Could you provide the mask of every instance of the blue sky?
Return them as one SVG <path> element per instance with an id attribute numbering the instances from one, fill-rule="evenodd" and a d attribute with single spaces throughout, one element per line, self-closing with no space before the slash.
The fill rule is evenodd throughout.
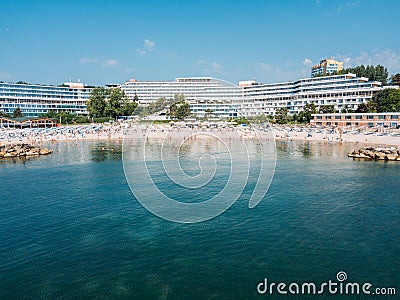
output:
<path id="1" fill-rule="evenodd" d="M 381 64 L 387 66 L 391 75 L 400 72 L 400 28 L 398 21 L 400 14 L 400 1 L 369 0 L 341 1 L 312 0 L 294 1 L 272 1 L 262 0 L 234 1 L 207 0 L 199 1 L 90 1 L 48 1 L 0 0 L 0 80 L 15 82 L 21 80 L 31 83 L 59 84 L 70 79 L 96 85 L 112 83 L 122 83 L 131 78 L 142 80 L 170 80 L 185 76 L 210 76 L 227 80 L 236 83 L 240 80 L 255 79 L 259 82 L 277 82 L 309 77 L 311 63 L 318 63 L 320 59 L 331 56 L 344 61 L 346 67 L 362 64 Z"/>

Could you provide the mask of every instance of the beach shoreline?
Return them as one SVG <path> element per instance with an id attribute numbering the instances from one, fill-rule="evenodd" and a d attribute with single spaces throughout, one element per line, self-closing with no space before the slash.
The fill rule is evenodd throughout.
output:
<path id="1" fill-rule="evenodd" d="M 74 125 L 44 129 L 0 129 L 0 145 L 17 144 L 23 143 L 36 145 L 40 145 L 45 142 L 80 141 L 93 141 L 122 140 L 125 138 L 155 139 L 176 138 L 184 140 L 191 139 L 213 138 L 218 137 L 223 139 L 266 140 L 272 139 L 286 141 L 314 141 L 338 144 L 371 145 L 400 146 L 400 136 L 396 133 L 386 134 L 378 132 L 364 131 L 346 131 L 329 128 L 320 128 L 305 126 L 272 125 L 271 127 L 256 127 L 256 131 L 244 126 L 217 128 L 219 127 L 212 128 L 174 127 L 168 124 L 158 124 L 154 125 L 142 124 L 136 124 L 130 125 L 122 123 L 107 125 L 99 125 L 95 124 L 82 126 Z"/>

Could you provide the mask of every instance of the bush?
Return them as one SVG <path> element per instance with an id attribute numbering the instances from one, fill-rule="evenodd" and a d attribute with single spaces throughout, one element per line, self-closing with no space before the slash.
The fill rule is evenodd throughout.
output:
<path id="1" fill-rule="evenodd" d="M 108 117 L 100 117 L 98 118 L 93 118 L 93 121 L 96 123 L 100 123 L 109 122 L 110 120 L 110 118 Z"/>

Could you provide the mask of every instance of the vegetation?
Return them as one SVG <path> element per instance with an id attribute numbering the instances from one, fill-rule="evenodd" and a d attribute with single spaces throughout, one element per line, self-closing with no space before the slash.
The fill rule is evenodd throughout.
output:
<path id="1" fill-rule="evenodd" d="M 302 123 L 309 123 L 311 119 L 311 114 L 316 114 L 317 112 L 317 108 L 315 104 L 313 103 L 308 103 L 304 106 L 303 110 L 298 113 L 298 115 L 294 116 L 295 121 Z"/>
<path id="2" fill-rule="evenodd" d="M 92 91 L 87 102 L 87 109 L 90 117 L 98 117 L 102 118 L 105 117 L 114 118 L 118 116 L 128 116 L 132 115 L 136 108 L 138 104 L 130 101 L 128 97 L 125 94 L 120 88 L 106 89 L 102 87 L 95 87 Z"/>
<path id="3" fill-rule="evenodd" d="M 85 123 L 89 123 L 91 121 L 88 117 L 84 116 L 79 116 L 73 113 L 64 111 L 54 112 L 56 111 L 48 111 L 50 112 L 41 115 L 41 117 L 55 119 L 63 124 Z"/>
<path id="4" fill-rule="evenodd" d="M 374 95 L 372 101 L 376 106 L 376 110 L 378 113 L 381 112 L 400 112 L 400 90 L 396 89 L 390 89 L 392 88 L 388 89 L 385 89 L 379 92 Z"/>
<path id="5" fill-rule="evenodd" d="M 389 75 L 386 67 L 379 65 L 375 66 L 371 65 L 363 66 L 365 65 L 361 65 L 353 68 L 347 68 L 340 71 L 329 74 L 324 75 L 319 73 L 316 77 L 330 76 L 334 75 L 352 73 L 359 77 L 365 77 L 372 81 L 377 81 L 382 82 L 383 85 L 387 85 L 388 81 L 388 77 Z"/>
<path id="6" fill-rule="evenodd" d="M 11 115 L 6 113 L 2 111 L 0 111 L 0 117 L 5 117 L 10 118 L 11 116 Z"/>
<path id="7" fill-rule="evenodd" d="M 17 107 L 13 112 L 13 118 L 18 118 L 23 117 L 23 114 L 20 108 L 21 107 Z"/>
<path id="8" fill-rule="evenodd" d="M 400 86 L 400 73 L 398 73 L 396 74 L 391 76 L 391 80 L 390 84 L 393 85 L 395 85 Z"/>
<path id="9" fill-rule="evenodd" d="M 282 108 L 278 108 L 275 113 L 275 121 L 279 124 L 284 124 L 289 122 L 290 121 L 289 110 L 285 107 L 280 107 Z"/>
<path id="10" fill-rule="evenodd" d="M 387 85 L 388 73 L 387 68 L 381 65 L 374 66 L 372 65 L 368 65 L 366 66 L 362 65 L 354 68 L 346 68 L 339 72 L 340 74 L 353 73 L 357 75 L 359 77 L 365 77 L 372 81 L 377 81 L 382 82 L 383 85 Z"/>
<path id="11" fill-rule="evenodd" d="M 171 118 L 175 118 L 179 120 L 183 120 L 183 119 L 191 114 L 190 106 L 185 100 L 185 96 L 182 94 L 176 94 L 174 97 L 174 103 L 169 106 L 169 114 Z"/>
<path id="12" fill-rule="evenodd" d="M 324 105 L 319 107 L 319 113 L 325 114 L 326 113 L 335 113 L 336 111 L 335 107 L 333 106 L 335 105 Z"/>
<path id="13" fill-rule="evenodd" d="M 245 124 L 249 125 L 250 124 L 249 120 L 243 117 L 238 117 L 240 118 L 232 118 L 227 120 L 230 122 L 235 122 L 237 126 L 238 125 Z"/>

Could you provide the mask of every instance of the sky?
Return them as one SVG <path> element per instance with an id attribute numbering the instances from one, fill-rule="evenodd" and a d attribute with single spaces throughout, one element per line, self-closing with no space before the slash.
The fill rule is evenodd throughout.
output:
<path id="1" fill-rule="evenodd" d="M 400 73 L 400 0 L 376 0 L 335 1 L 319 0 L 277 1 L 257 0 L 240 1 L 230 0 L 167 1 L 135 0 L 118 1 L 86 0 L 82 1 L 0 0 L 0 81 L 12 82 L 23 81 L 30 83 L 53 84 L 79 80 L 90 85 L 101 85 L 122 83 L 132 78 L 139 80 L 173 80 L 178 77 L 208 76 L 236 83 L 241 80 L 256 80 L 261 83 L 269 83 L 296 80 L 310 76 L 310 66 L 329 56 L 342 61 L 345 67 L 352 67 L 362 64 L 383 65 L 387 67 L 390 74 Z"/>

